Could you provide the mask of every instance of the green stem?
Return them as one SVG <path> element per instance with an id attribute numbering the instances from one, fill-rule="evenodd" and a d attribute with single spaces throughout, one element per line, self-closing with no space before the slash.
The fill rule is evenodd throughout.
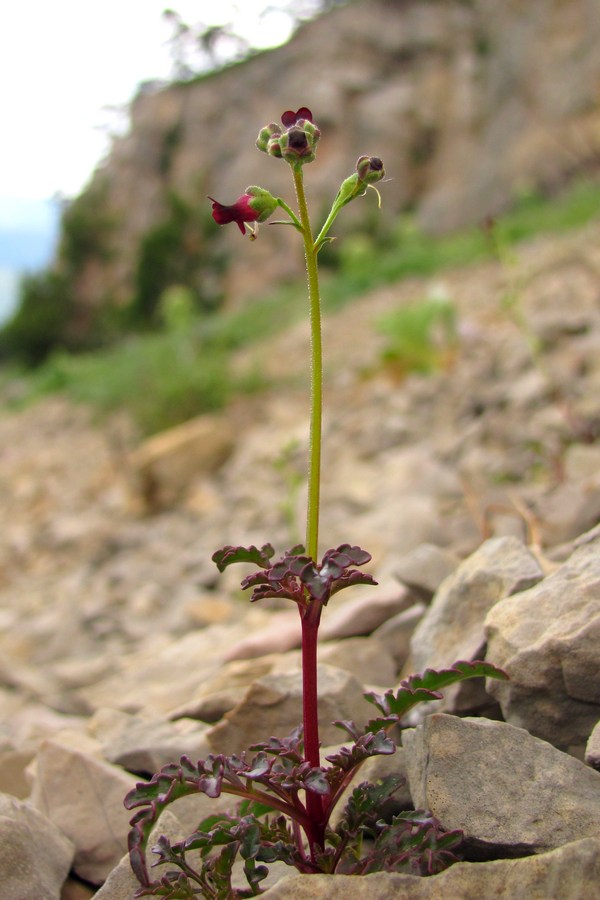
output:
<path id="1" fill-rule="evenodd" d="M 317 255 L 314 244 L 304 189 L 302 168 L 293 168 L 293 173 L 304 243 L 309 298 L 310 316 L 311 351 L 310 401 L 310 424 L 306 548 L 308 554 L 315 562 L 318 556 L 321 448 L 322 436 L 322 385 L 323 381 L 322 358 L 321 316 Z"/>

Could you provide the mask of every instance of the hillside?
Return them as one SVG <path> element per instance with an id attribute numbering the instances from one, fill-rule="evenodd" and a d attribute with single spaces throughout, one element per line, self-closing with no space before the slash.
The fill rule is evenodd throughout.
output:
<path id="1" fill-rule="evenodd" d="M 116 325 L 110 310 L 125 309 L 135 322 L 146 325 L 155 315 L 163 291 L 175 282 L 190 287 L 200 309 L 235 305 L 262 290 L 257 271 L 270 283 L 298 274 L 299 263 L 285 228 L 253 246 L 213 227 L 206 194 L 230 203 L 249 184 L 260 184 L 291 199 L 286 173 L 252 146 L 259 127 L 278 118 L 285 109 L 309 105 L 325 134 L 310 185 L 314 209 L 325 208 L 361 153 L 382 157 L 390 180 L 382 216 L 369 224 L 375 235 L 390 237 L 399 212 L 414 210 L 418 226 L 430 234 L 476 223 L 509 207 L 521 194 L 539 188 L 549 192 L 598 165 L 599 22 L 595 0 L 533 0 L 526 5 L 479 0 L 356 0 L 302 27 L 289 44 L 219 72 L 161 90 L 141 92 L 132 106 L 130 133 L 118 140 L 88 189 L 65 214 L 59 266 L 66 276 L 57 289 L 65 307 L 63 330 L 72 344 L 93 340 L 94 332 Z M 341 231 L 361 227 L 358 214 L 350 210 Z"/>

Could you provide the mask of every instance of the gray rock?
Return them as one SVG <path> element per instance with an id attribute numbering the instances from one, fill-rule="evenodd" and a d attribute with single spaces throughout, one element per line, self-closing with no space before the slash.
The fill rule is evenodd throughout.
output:
<path id="1" fill-rule="evenodd" d="M 384 622 L 371 636 L 381 642 L 392 656 L 396 664 L 396 672 L 400 671 L 407 660 L 410 652 L 410 641 L 415 630 L 424 615 L 426 608 L 425 603 L 417 603 Z"/>
<path id="2" fill-rule="evenodd" d="M 411 642 L 411 653 L 408 664 L 413 672 L 421 672 L 428 668 L 445 668 L 460 660 L 473 660 L 482 657 L 485 646 L 484 623 L 487 612 L 500 600 L 534 585 L 543 577 L 543 571 L 534 556 L 515 537 L 501 537 L 488 540 L 459 566 L 441 585 L 429 608 L 414 632 Z M 469 682 L 446 688 L 441 708 L 456 710 L 471 710 L 489 703 L 482 686 Z"/>
<path id="3" fill-rule="evenodd" d="M 326 641 L 370 634 L 386 621 L 413 604 L 413 599 L 409 591 L 404 588 L 399 588 L 396 594 L 391 596 L 378 596 L 376 592 L 367 591 L 361 596 L 352 598 L 348 600 L 342 600 L 343 595 L 333 609 L 325 615 L 320 630 L 320 641 Z"/>
<path id="4" fill-rule="evenodd" d="M 530 735 L 523 729 L 481 718 L 460 718 L 434 713 L 416 728 L 404 732 L 403 738 L 410 788 L 415 807 L 428 809 L 449 829 L 461 828 L 468 843 L 484 856 L 488 854 L 520 855 L 552 849 L 577 839 L 594 836 L 600 838 L 600 775 L 575 758 Z"/>
<path id="5" fill-rule="evenodd" d="M 58 827 L 36 809 L 8 795 L 0 794 L 0 879 L 2 900 L 56 900 L 60 895 L 61 888 L 68 874 L 74 855 L 74 846 Z"/>
<path id="6" fill-rule="evenodd" d="M 460 558 L 451 551 L 433 544 L 424 543 L 420 545 L 412 552 L 403 557 L 396 565 L 396 574 L 400 581 L 408 587 L 420 599 L 428 603 L 444 580 L 453 573 L 460 563 Z"/>
<path id="7" fill-rule="evenodd" d="M 94 896 L 96 900 L 132 900 L 140 885 L 130 866 L 129 855 L 125 854 L 110 873 L 102 886 Z M 163 812 L 151 833 L 148 840 L 146 858 L 148 866 L 155 862 L 156 858 L 152 853 L 152 846 L 159 835 L 164 834 L 174 841 L 180 840 L 185 836 L 185 832 L 176 816 L 168 809 Z M 161 872 L 155 869 L 154 873 Z"/>
<path id="8" fill-rule="evenodd" d="M 586 745 L 585 758 L 586 763 L 596 769 L 600 770 L 600 720 L 594 728 Z"/>
<path id="9" fill-rule="evenodd" d="M 146 508 L 154 510 L 169 506 L 179 499 L 194 478 L 216 471 L 230 455 L 234 445 L 235 430 L 225 417 L 204 414 L 149 438 L 131 454 L 129 470 L 134 488 Z"/>
<path id="10" fill-rule="evenodd" d="M 270 674 L 253 683 L 235 708 L 228 713 L 222 721 L 207 732 L 206 737 L 213 752 L 229 754 L 238 753 L 254 743 L 267 739 L 271 736 L 284 737 L 302 722 L 302 678 L 300 670 L 287 674 Z M 319 682 L 319 711 L 321 739 L 325 744 L 339 743 L 340 730 L 331 724 L 335 719 L 352 719 L 361 724 L 369 718 L 369 707 L 363 697 L 363 688 L 356 678 L 341 669 L 326 665 L 320 665 L 318 670 Z"/>
<path id="11" fill-rule="evenodd" d="M 176 722 L 130 715 L 114 710 L 103 709 L 97 712 L 88 725 L 88 732 L 102 742 L 102 753 L 107 760 L 132 772 L 153 774 L 166 764 L 172 762 L 178 762 L 182 755 L 188 755 L 194 759 L 204 758 L 210 752 L 204 736 L 206 727 L 191 719 L 180 719 Z"/>
<path id="12" fill-rule="evenodd" d="M 499 702 L 505 719 L 562 748 L 583 748 L 600 715 L 600 542 L 596 529 L 594 538 L 580 544 L 565 564 L 532 589 L 505 599 L 494 607 L 487 616 L 485 629 L 488 640 L 487 659 L 506 670 L 510 677 L 508 682 L 489 681 L 489 691 Z"/>
<path id="13" fill-rule="evenodd" d="M 123 805 L 124 795 L 135 785 L 135 779 L 119 768 L 106 763 L 97 756 L 99 745 L 90 739 L 84 740 L 81 735 L 69 733 L 43 743 L 36 759 L 35 774 L 31 803 L 58 827 L 75 845 L 74 871 L 82 878 L 94 884 L 101 884 L 118 862 L 126 848 L 129 815 Z"/>
<path id="14" fill-rule="evenodd" d="M 442 900 L 589 900 L 597 895 L 600 872 L 600 840 L 595 837 L 572 842 L 548 853 L 521 859 L 510 859 L 476 863 L 458 863 L 436 876 L 424 878 L 410 875 L 378 873 L 362 877 L 335 875 L 288 876 L 264 894 L 264 900 L 338 900 L 342 897 L 346 900 Z"/>

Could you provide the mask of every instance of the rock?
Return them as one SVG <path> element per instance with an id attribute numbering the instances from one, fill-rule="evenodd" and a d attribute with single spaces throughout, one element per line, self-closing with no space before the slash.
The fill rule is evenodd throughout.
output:
<path id="1" fill-rule="evenodd" d="M 279 655 L 271 654 L 263 657 L 234 660 L 225 663 L 214 676 L 208 678 L 200 684 L 190 699 L 180 707 L 172 711 L 171 718 L 189 717 L 211 723 L 217 722 L 239 702 L 241 694 L 255 681 L 271 672 Z"/>
<path id="2" fill-rule="evenodd" d="M 217 625 L 192 631 L 178 638 L 164 636 L 156 637 L 117 663 L 111 676 L 81 690 L 80 695 L 92 710 L 102 707 L 112 707 L 131 713 L 143 711 L 150 715 L 169 715 L 190 699 L 205 680 L 217 673 L 231 645 L 239 641 L 242 635 L 259 627 L 267 620 L 267 613 L 260 610 L 253 610 L 234 623 Z"/>
<path id="3" fill-rule="evenodd" d="M 60 900 L 89 900 L 96 895 L 96 890 L 90 886 L 80 881 L 70 877 L 64 884 L 60 896 Z"/>
<path id="4" fill-rule="evenodd" d="M 585 753 L 585 759 L 586 763 L 596 769 L 600 770 L 600 720 L 593 730 L 587 743 Z"/>
<path id="5" fill-rule="evenodd" d="M 451 575 L 460 563 L 460 558 L 450 550 L 426 543 L 418 546 L 415 550 L 401 558 L 396 565 L 396 574 L 400 581 L 405 585 L 422 601 L 429 603 L 444 579 Z"/>
<path id="6" fill-rule="evenodd" d="M 30 793 L 30 786 L 26 776 L 26 770 L 33 758 L 33 751 L 8 750 L 0 752 L 0 791 L 21 799 L 27 798 Z"/>
<path id="7" fill-rule="evenodd" d="M 37 810 L 8 795 L 0 794 L 0 879 L 2 900 L 57 900 L 70 868 L 74 854 L 73 844 L 57 826 Z"/>
<path id="8" fill-rule="evenodd" d="M 484 622 L 487 611 L 502 598 L 526 589 L 537 583 L 543 576 L 543 571 L 534 556 L 515 537 L 501 537 L 488 540 L 459 566 L 441 585 L 432 602 L 416 629 L 411 640 L 411 653 L 406 667 L 413 672 L 422 672 L 427 668 L 445 668 L 460 660 L 473 660 L 482 657 L 485 647 Z M 457 710 L 470 710 L 489 703 L 482 686 L 468 682 L 446 688 L 441 708 Z"/>
<path id="9" fill-rule="evenodd" d="M 203 415 L 160 433 L 148 439 L 131 454 L 130 467 L 133 487 L 148 510 L 154 510 L 164 508 L 176 502 L 194 479 L 217 470 L 225 461 L 233 449 L 235 436 L 234 428 L 225 418 L 212 415 Z"/>
<path id="10" fill-rule="evenodd" d="M 290 611 L 272 613 L 270 619 L 258 633 L 245 637 L 228 649 L 226 656 L 227 661 L 249 659 L 257 657 L 263 657 L 273 653 L 281 653 L 300 646 L 301 640 L 301 625 L 298 613 L 296 609 Z"/>
<path id="11" fill-rule="evenodd" d="M 584 837 L 600 837 L 600 775 L 578 760 L 515 726 L 480 718 L 462 718 L 434 713 L 416 728 L 404 732 L 403 737 L 410 788 L 415 808 L 428 808 L 447 829 L 462 829 L 469 846 L 480 857 L 514 856 L 542 852 Z"/>
<path id="12" fill-rule="evenodd" d="M 103 761 L 95 754 L 99 752 L 99 743 L 71 732 L 44 742 L 37 756 L 31 803 L 58 827 L 75 845 L 74 871 L 83 879 L 94 884 L 102 884 L 125 852 L 129 815 L 123 805 L 124 795 L 135 785 L 135 779 L 119 768 Z"/>
<path id="13" fill-rule="evenodd" d="M 94 896 L 96 900 L 132 900 L 136 891 L 141 887 L 131 868 L 128 854 L 126 854 L 111 871 L 102 886 Z M 151 833 L 148 841 L 146 859 L 148 866 L 156 861 L 156 857 L 152 853 L 151 849 L 159 835 L 164 834 L 173 841 L 177 841 L 186 836 L 185 832 L 176 816 L 167 808 L 162 814 Z M 154 869 L 154 874 L 161 870 Z"/>
<path id="14" fill-rule="evenodd" d="M 199 725 L 196 720 L 181 718 L 176 722 L 130 715 L 114 710 L 104 709 L 98 711 L 89 722 L 88 732 L 101 742 L 103 756 L 110 762 L 137 774 L 153 774 L 166 764 L 178 761 L 184 754 L 196 759 L 202 758 L 210 753 L 205 737 L 206 726 Z"/>
<path id="15" fill-rule="evenodd" d="M 206 737 L 214 753 L 235 754 L 247 748 L 252 744 L 267 739 L 272 736 L 285 737 L 302 722 L 302 686 L 301 671 L 285 674 L 272 674 L 264 676 L 252 684 L 235 708 L 228 712 L 223 720 L 207 732 Z M 322 743 L 339 742 L 340 730 L 331 724 L 336 719 L 352 719 L 361 724 L 369 718 L 369 708 L 363 697 L 363 688 L 356 678 L 340 669 L 325 665 L 319 665 L 319 714 Z"/>
<path id="16" fill-rule="evenodd" d="M 600 875 L 600 840 L 595 837 L 572 842 L 550 852 L 527 858 L 474 863 L 466 862 L 456 864 L 438 875 L 425 878 L 410 875 L 378 873 L 362 877 L 335 875 L 289 875 L 264 894 L 264 900 L 340 900 L 405 900 L 506 900 L 588 900 L 596 894 Z"/>
<path id="17" fill-rule="evenodd" d="M 339 668 L 350 673 L 363 685 L 373 685 L 389 687 L 393 683 L 395 676 L 395 667 L 392 655 L 383 642 L 372 635 L 368 637 L 357 637 L 324 643 L 319 646 L 318 657 L 320 663 Z"/>
<path id="18" fill-rule="evenodd" d="M 373 632 L 372 637 L 381 642 L 392 656 L 396 665 L 396 672 L 400 671 L 406 662 L 410 652 L 410 642 L 417 626 L 423 617 L 426 607 L 424 603 L 417 603 L 389 619 Z"/>
<path id="19" fill-rule="evenodd" d="M 395 595 L 380 596 L 371 589 L 360 596 L 344 600 L 336 596 L 332 602 L 337 604 L 324 616 L 320 629 L 319 636 L 321 641 L 328 641 L 370 634 L 384 622 L 413 604 L 413 598 L 408 590 L 401 587 Z"/>
<path id="20" fill-rule="evenodd" d="M 586 538 L 582 538 L 573 554 L 559 569 L 530 590 L 502 600 L 488 614 L 485 627 L 488 642 L 487 659 L 509 672 L 509 682 L 489 682 L 488 690 L 499 702 L 506 721 L 528 729 L 531 733 L 561 748 L 583 748 L 600 715 L 600 590 L 600 531 L 596 529 Z"/>

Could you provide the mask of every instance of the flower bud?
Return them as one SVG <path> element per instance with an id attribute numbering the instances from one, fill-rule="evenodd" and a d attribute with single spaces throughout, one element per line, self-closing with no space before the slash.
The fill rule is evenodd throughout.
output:
<path id="1" fill-rule="evenodd" d="M 274 136 L 279 137 L 281 131 L 281 127 L 275 123 L 270 123 L 260 130 L 256 143 L 257 148 L 264 152 L 269 152 L 268 148 L 271 140 Z"/>
<path id="2" fill-rule="evenodd" d="M 385 175 L 385 173 L 382 161 L 377 157 L 360 156 L 356 164 L 356 171 L 360 180 L 366 184 L 372 184 L 381 180 Z"/>

